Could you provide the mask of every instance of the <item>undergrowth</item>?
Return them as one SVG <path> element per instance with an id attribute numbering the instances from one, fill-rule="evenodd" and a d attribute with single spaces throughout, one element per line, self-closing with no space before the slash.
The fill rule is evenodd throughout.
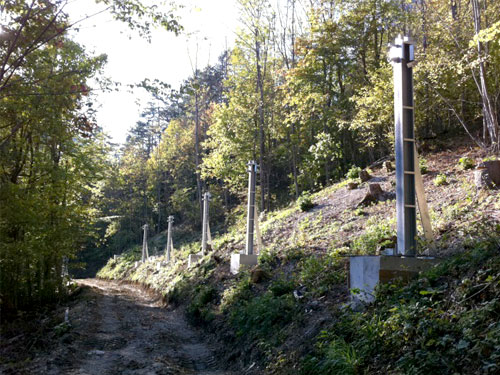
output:
<path id="1" fill-rule="evenodd" d="M 492 374 L 500 372 L 500 251 L 498 239 L 492 238 L 476 243 L 473 249 L 440 264 L 406 286 L 396 282 L 379 286 L 375 303 L 362 312 L 352 311 L 348 308 L 336 311 L 334 323 L 317 337 L 316 350 L 303 360 L 301 373 L 311 375 L 322 374 Z"/>
<path id="2" fill-rule="evenodd" d="M 157 270 L 155 261 L 134 266 L 140 255 L 140 246 L 111 261 L 99 273 L 100 277 L 139 281 L 161 292 L 170 305 L 183 305 L 191 322 L 211 332 L 220 340 L 230 343 L 226 356 L 229 362 L 236 358 L 247 367 L 256 361 L 273 369 L 273 374 L 490 374 L 500 372 L 500 327 L 498 322 L 500 307 L 500 253 L 497 240 L 500 228 L 487 226 L 481 207 L 500 207 L 500 203 L 492 203 L 496 196 L 478 194 L 465 180 L 461 184 L 462 198 L 431 211 L 433 226 L 439 234 L 435 247 L 446 250 L 451 244 L 459 249 L 459 254 L 405 286 L 397 282 L 379 287 L 376 301 L 360 313 L 343 306 L 348 297 L 345 254 L 375 254 L 382 249 L 395 246 L 395 219 L 388 213 L 395 202 L 388 201 L 357 209 L 350 208 L 332 218 L 321 203 L 347 184 L 345 180 L 306 197 L 299 203 L 308 203 L 303 207 L 296 203 L 278 211 L 262 214 L 261 228 L 265 241 L 257 267 L 234 276 L 229 274 L 229 255 L 243 248 L 245 221 L 243 215 L 227 233 L 214 239 L 212 251 L 194 267 L 187 268 L 187 255 L 199 251 L 199 242 L 185 243 L 174 251 L 174 262 Z M 316 316 L 322 316 L 328 323 L 309 337 L 297 337 L 299 328 L 314 326 Z M 307 345 L 309 349 L 302 354 L 293 354 L 294 346 Z M 318 209 L 308 211 L 306 205 L 318 204 Z M 349 239 L 342 238 L 336 233 L 348 233 Z"/>

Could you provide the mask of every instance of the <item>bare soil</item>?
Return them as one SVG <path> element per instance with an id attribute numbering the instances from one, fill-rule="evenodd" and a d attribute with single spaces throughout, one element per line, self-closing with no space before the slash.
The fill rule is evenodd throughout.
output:
<path id="1" fill-rule="evenodd" d="M 23 333 L 18 333 L 12 338 L 3 336 L 0 352 L 0 374 L 67 374 L 71 375 L 140 374 L 168 375 L 172 374 L 229 375 L 232 373 L 222 370 L 225 366 L 219 363 L 214 355 L 214 348 L 206 342 L 199 332 L 190 327 L 181 311 L 164 308 L 161 299 L 136 286 L 94 279 L 77 280 L 83 290 L 77 298 L 69 304 L 69 327 L 59 324 L 49 330 L 43 329 L 39 334 L 45 337 L 34 337 L 30 330 L 25 334 L 30 336 L 28 340 L 23 339 Z M 59 315 L 58 319 L 49 319 L 53 324 L 64 319 L 65 306 L 53 313 Z"/>

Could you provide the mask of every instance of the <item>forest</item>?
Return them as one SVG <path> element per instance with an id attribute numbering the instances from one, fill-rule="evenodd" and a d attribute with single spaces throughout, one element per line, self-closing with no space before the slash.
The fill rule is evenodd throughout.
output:
<path id="1" fill-rule="evenodd" d="M 387 47 L 398 34 L 411 34 L 416 44 L 415 83 L 417 136 L 424 148 L 426 140 L 448 133 L 465 132 L 482 148 L 498 151 L 499 137 L 499 3 L 484 1 L 289 1 L 276 4 L 268 0 L 240 1 L 241 26 L 235 47 L 221 55 L 218 64 L 198 69 L 176 91 L 167 83 L 148 78 L 139 84 L 151 93 L 151 105 L 144 109 L 143 119 L 130 130 L 125 144 L 113 147 L 107 142 L 100 125 L 93 121 L 92 88 L 87 83 L 106 62 L 106 56 L 89 56 L 84 49 L 66 36 L 67 23 L 62 2 L 41 2 L 7 1 L 2 6 L 3 19 L 10 23 L 3 27 L 1 85 L 1 185 L 2 301 L 14 307 L 56 296 L 61 286 L 62 259 L 75 257 L 77 250 L 92 246 L 108 249 L 108 256 L 141 242 L 141 227 L 149 222 L 154 234 L 165 229 L 168 214 L 189 231 L 201 226 L 201 199 L 203 191 L 210 190 L 218 229 L 223 230 L 231 213 L 244 198 L 247 160 L 256 160 L 260 166 L 258 195 L 261 211 L 279 207 L 307 191 L 317 190 L 340 178 L 354 165 L 363 167 L 391 153 L 393 136 L 392 69 L 387 59 Z M 140 12 L 132 0 L 125 9 L 116 9 L 117 17 Z M 178 23 L 165 25 L 176 32 Z"/>
<path id="2" fill-rule="evenodd" d="M 414 87 L 416 136 L 420 153 L 440 151 L 441 140 L 463 138 L 483 154 L 495 158 L 500 153 L 500 1 L 484 0 L 238 0 L 239 22 L 235 44 L 222 53 L 214 65 L 196 67 L 178 88 L 153 77 L 146 77 L 133 88 L 147 91 L 150 101 L 142 110 L 141 120 L 128 130 L 125 144 L 113 144 L 96 117 L 96 91 L 112 91 L 115 84 L 102 74 L 107 55 L 93 55 L 71 37 L 78 25 L 71 24 L 65 10 L 67 0 L 0 0 L 0 247 L 0 302 L 3 319 L 10 319 L 17 311 L 35 308 L 66 299 L 69 275 L 93 275 L 111 256 L 140 251 L 144 223 L 149 225 L 151 238 L 166 232 L 168 215 L 175 216 L 176 245 L 199 241 L 202 216 L 202 196 L 207 190 L 212 194 L 210 217 L 212 233 L 223 235 L 244 218 L 248 176 L 245 169 L 249 159 L 258 162 L 257 199 L 259 210 L 268 214 L 340 182 L 350 171 L 392 158 L 394 150 L 393 70 L 388 57 L 388 47 L 398 35 L 410 35 L 415 45 Z M 174 5 L 163 8 L 133 0 L 95 0 L 106 5 L 106 10 L 146 39 L 154 27 L 181 36 L 184 21 L 177 17 Z M 163 248 L 150 248 L 151 253 L 163 252 Z"/>

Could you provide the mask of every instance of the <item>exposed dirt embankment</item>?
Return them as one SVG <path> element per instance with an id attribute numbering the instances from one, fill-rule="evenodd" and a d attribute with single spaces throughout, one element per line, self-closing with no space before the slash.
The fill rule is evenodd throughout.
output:
<path id="1" fill-rule="evenodd" d="M 69 328 L 63 324 L 55 327 L 46 337 L 34 338 L 39 343 L 31 346 L 30 353 L 25 352 L 22 359 L 19 353 L 23 349 L 17 346 L 22 340 L 15 340 L 8 343 L 11 338 L 6 337 L 1 349 L 0 373 L 11 374 L 100 374 L 170 374 L 229 375 L 230 372 L 223 371 L 213 355 L 213 348 L 205 342 L 198 332 L 189 327 L 180 311 L 163 308 L 161 300 L 152 296 L 140 288 L 135 286 L 94 279 L 78 280 L 84 291 L 69 306 Z M 18 353 L 18 359 L 11 356 L 14 352 Z M 63 313 L 66 309 L 61 309 L 58 313 Z"/>

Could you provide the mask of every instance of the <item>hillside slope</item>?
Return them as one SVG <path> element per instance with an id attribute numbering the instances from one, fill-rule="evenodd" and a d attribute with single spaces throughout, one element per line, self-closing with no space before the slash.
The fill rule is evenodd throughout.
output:
<path id="1" fill-rule="evenodd" d="M 144 284 L 162 293 L 170 304 L 185 310 L 190 320 L 225 345 L 226 349 L 219 354 L 231 368 L 257 374 L 337 374 L 464 373 L 494 373 L 500 369 L 499 281 L 500 277 L 500 195 L 498 190 L 475 191 L 472 170 L 463 168 L 457 160 L 465 155 L 478 162 L 483 155 L 465 144 L 454 149 L 425 155 L 428 172 L 423 177 L 437 241 L 433 244 L 419 243 L 419 253 L 443 258 L 441 265 L 424 274 L 407 286 L 395 283 L 380 288 L 376 302 L 361 312 L 351 311 L 346 305 L 350 295 L 346 283 L 347 254 L 374 254 L 386 247 L 393 247 L 395 231 L 394 174 L 378 168 L 371 171 L 372 179 L 353 190 L 348 190 L 347 179 L 312 195 L 313 208 L 304 213 L 296 203 L 282 210 L 262 215 L 261 225 L 264 245 L 257 267 L 233 277 L 229 272 L 229 254 L 244 250 L 244 219 L 225 235 L 214 238 L 213 249 L 195 268 L 187 269 L 187 255 L 198 251 L 200 243 L 193 243 L 176 250 L 173 264 L 157 269 L 156 260 L 133 267 L 140 254 L 132 252 L 110 261 L 97 275 L 102 278 L 119 279 Z M 358 205 L 366 194 L 368 183 L 378 183 L 384 191 L 383 200 L 370 205 Z"/>

